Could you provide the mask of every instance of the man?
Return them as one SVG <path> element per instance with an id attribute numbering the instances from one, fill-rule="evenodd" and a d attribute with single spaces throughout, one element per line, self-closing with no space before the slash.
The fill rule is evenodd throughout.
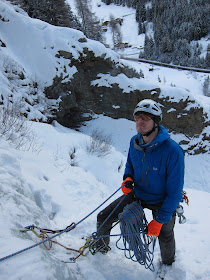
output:
<path id="1" fill-rule="evenodd" d="M 127 161 L 123 178 L 122 189 L 123 193 L 127 196 L 116 210 L 101 228 L 101 226 L 105 220 L 122 198 L 119 198 L 108 206 L 98 214 L 97 219 L 98 236 L 109 234 L 113 223 L 118 220 L 118 215 L 128 203 L 132 203 L 136 198 L 140 201 L 143 208 L 152 209 L 153 219 L 148 225 L 148 231 L 147 235 L 158 237 L 160 247 L 162 263 L 170 266 L 175 261 L 175 241 L 174 237 L 175 211 L 182 197 L 182 192 L 184 180 L 184 152 L 180 146 L 174 141 L 170 137 L 167 130 L 159 124 L 162 119 L 162 111 L 157 103 L 150 99 L 146 99 L 141 101 L 137 104 L 133 114 L 136 122 L 136 129 L 138 133 L 131 140 Z M 100 238 L 96 244 L 100 252 L 105 253 L 109 250 L 109 237 Z M 132 193 L 134 189 L 134 196 Z"/>

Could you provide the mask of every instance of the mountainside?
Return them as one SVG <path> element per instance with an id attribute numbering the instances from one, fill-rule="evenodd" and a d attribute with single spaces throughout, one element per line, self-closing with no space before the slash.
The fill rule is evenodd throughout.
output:
<path id="1" fill-rule="evenodd" d="M 92 138 L 84 134 L 61 126 L 54 121 L 53 125 L 32 122 L 28 124 L 38 140 L 38 146 L 31 145 L 30 150 L 23 147 L 19 150 L 15 149 L 5 141 L 4 137 L 0 137 L 0 208 L 1 212 L 0 221 L 1 228 L 0 247 L 0 259 L 11 254 L 15 255 L 0 262 L 0 270 L 1 280 L 35 280 L 39 279 L 46 280 L 137 280 L 141 277 L 145 280 L 155 280 L 155 274 L 137 263 L 125 258 L 124 253 L 115 246 L 118 236 L 111 238 L 111 251 L 106 255 L 98 254 L 93 257 L 90 253 L 85 257 L 79 257 L 75 263 L 68 263 L 72 257 L 76 257 L 77 253 L 66 249 L 54 243 L 49 251 L 42 245 L 33 248 L 33 246 L 42 241 L 32 231 L 21 232 L 24 227 L 32 225 L 42 228 L 56 230 L 64 229 L 73 222 L 77 223 L 85 217 L 95 209 L 120 187 L 122 180 L 126 158 L 123 154 L 127 154 L 130 138 L 135 132 L 135 123 L 124 119 L 116 120 L 101 116 L 82 129 L 90 135 L 92 128 L 102 127 L 105 134 L 112 132 L 115 149 L 113 146 L 108 155 L 101 157 L 94 153 L 89 153 L 87 147 L 91 144 Z M 210 205 L 209 180 L 210 169 L 209 154 L 191 156 L 186 154 L 185 189 L 189 198 L 189 206 L 183 203 L 186 220 L 186 224 L 180 225 L 177 218 L 175 230 L 177 251 L 176 256 L 176 261 L 168 275 L 167 280 L 208 280 L 210 275 L 209 263 L 210 259 L 209 252 L 210 248 L 208 235 L 206 233 L 210 228 L 207 218 L 209 214 Z M 102 207 L 77 226 L 73 230 L 53 239 L 62 245 L 77 250 L 85 244 L 85 238 L 90 236 L 96 229 L 96 216 Z M 160 260 L 160 250 L 157 242 L 153 261 L 156 271 Z M 121 229 L 117 226 L 113 229 L 112 234 L 119 234 Z M 121 195 L 120 190 L 104 206 Z M 145 211 L 148 222 L 152 219 L 150 211 Z M 28 247 L 32 248 L 18 254 L 14 254 Z M 49 232 L 48 236 L 55 236 Z M 121 241 L 118 245 L 123 247 Z M 47 241 L 46 246 L 51 246 Z"/>
<path id="2" fill-rule="evenodd" d="M 151 98 L 163 104 L 164 119 L 163 124 L 173 132 L 184 134 L 183 139 L 184 148 L 191 153 L 205 152 L 209 150 L 209 97 L 197 95 L 189 90 L 168 85 L 161 84 L 150 79 L 144 79 L 140 69 L 120 59 L 116 53 L 104 47 L 101 43 L 87 39 L 83 33 L 69 28 L 54 27 L 42 21 L 29 18 L 26 13 L 6 2 L 2 2 L 0 11 L 1 19 L 1 60 L 1 104 L 5 105 L 7 101 L 21 103 L 21 111 L 28 119 L 49 122 L 55 119 L 67 127 L 79 127 L 83 121 L 91 118 L 91 113 L 103 114 L 115 118 L 124 118 L 132 119 L 133 109 L 138 101 L 144 98 Z"/>
<path id="3" fill-rule="evenodd" d="M 210 206 L 210 160 L 208 151 L 209 147 L 209 118 L 210 98 L 203 95 L 202 86 L 207 74 L 180 71 L 122 60 L 119 55 L 98 42 L 86 38 L 82 32 L 67 28 L 56 27 L 39 20 L 30 18 L 23 10 L 7 1 L 0 2 L 0 212 L 0 280 L 7 280 L 99 280 L 155 280 L 155 273 L 141 265 L 126 258 L 123 251 L 116 248 L 117 235 L 111 238 L 111 251 L 106 255 L 101 254 L 81 256 L 74 263 L 70 262 L 79 253 L 68 249 L 82 250 L 87 238 L 96 231 L 96 217 L 101 208 L 96 208 L 115 193 L 103 207 L 116 198 L 122 195 L 120 188 L 122 181 L 130 139 L 136 133 L 135 124 L 132 118 L 132 112 L 136 102 L 145 97 L 151 97 L 163 104 L 164 118 L 163 124 L 171 128 L 171 138 L 180 143 L 185 150 L 185 177 L 184 188 L 189 198 L 189 206 L 183 203 L 186 223 L 181 225 L 177 216 L 175 231 L 176 239 L 176 261 L 167 274 L 167 280 L 206 280 L 210 278 L 210 246 L 208 234 L 210 227 L 208 221 Z M 56 230 L 69 229 L 69 225 L 73 226 L 72 230 L 53 238 L 57 243 L 46 242 L 47 249 L 42 243 L 41 228 Z M 153 263 L 156 272 L 159 266 L 160 254 L 158 243 L 156 243 Z M 147 221 L 151 222 L 152 216 L 150 210 L 145 210 Z M 120 229 L 118 224 L 113 230 L 112 234 L 120 235 Z M 67 126 L 78 126 L 78 129 L 67 128 L 58 123 L 58 119 Z M 113 13 L 117 15 L 120 10 L 124 14 L 120 7 L 112 7 Z M 37 234 L 24 228 L 33 225 Z M 101 138 L 94 137 L 94 132 L 98 132 Z M 131 28 L 129 24 L 131 19 L 126 22 L 127 29 Z M 47 231 L 48 236 L 54 236 L 53 232 Z"/>
<path id="4" fill-rule="evenodd" d="M 160 1 L 154 0 L 149 1 L 145 0 L 101 0 L 108 5 L 113 4 L 130 7 L 134 9 L 135 17 L 138 28 L 138 34 L 141 34 L 145 36 L 144 44 L 142 49 L 139 53 L 139 56 L 148 59 L 160 61 L 177 65 L 183 65 L 209 69 L 210 65 L 209 38 L 210 34 L 209 27 L 209 5 L 208 0 L 202 0 L 198 1 L 190 0 L 191 1 L 183 0 L 176 1 L 164 0 Z M 117 41 L 116 44 L 116 48 L 120 46 L 123 46 L 122 42 Z M 118 22 L 122 25 L 123 18 L 118 18 Z M 114 28 L 118 28 L 121 29 L 120 25 Z"/>
<path id="5" fill-rule="evenodd" d="M 47 1 L 35 0 L 28 1 L 20 0 L 10 0 L 11 3 L 17 4 L 27 12 L 30 17 L 39 19 L 56 26 L 69 27 L 82 31 L 89 38 L 102 42 L 116 50 L 121 50 L 125 49 L 129 51 L 134 47 L 136 51 L 137 56 L 151 60 L 178 65 L 209 69 L 210 65 L 209 38 L 209 18 L 208 14 L 209 6 L 208 0 L 191 1 L 185 0 L 174 1 L 166 0 L 161 1 L 151 0 L 150 1 L 144 0 L 72 0 L 68 1 L 60 0 Z M 132 42 L 124 40 L 124 23 L 129 16 L 133 16 L 135 23 L 132 29 L 132 33 L 136 32 L 141 39 L 134 42 L 135 48 L 132 44 Z M 130 10 L 129 14 L 120 17 L 113 13 L 112 7 L 121 7 L 125 9 Z M 107 34 L 111 34 L 112 40 L 107 40 Z M 103 13 L 103 10 L 109 10 L 109 13 Z M 105 15 L 106 19 L 102 19 Z"/>

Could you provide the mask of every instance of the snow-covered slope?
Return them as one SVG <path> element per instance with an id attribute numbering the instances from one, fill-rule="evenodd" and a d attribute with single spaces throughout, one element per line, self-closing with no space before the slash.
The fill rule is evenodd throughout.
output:
<path id="1" fill-rule="evenodd" d="M 56 106 L 57 102 L 54 100 L 44 100 L 46 99 L 43 93 L 45 87 L 51 85 L 55 77 L 65 76 L 69 81 L 78 69 L 74 66 L 69 66 L 69 61 L 61 57 L 57 59 L 58 51 L 63 50 L 70 51 L 74 59 L 78 59 L 84 48 L 86 48 L 94 53 L 95 57 L 103 55 L 103 56 L 117 62 L 119 61 L 119 55 L 104 46 L 99 42 L 87 39 L 82 32 L 73 29 L 56 27 L 36 19 L 32 19 L 22 10 L 6 1 L 0 1 L 0 30 L 1 38 L 0 45 L 1 49 L 0 54 L 0 77 L 1 81 L 0 88 L 0 100 L 8 100 L 8 96 L 12 96 L 14 102 L 19 102 L 23 99 L 28 101 L 22 104 L 22 111 L 27 111 L 28 119 L 39 119 L 46 120 L 47 110 L 47 106 Z"/>
<path id="2" fill-rule="evenodd" d="M 119 54 L 129 58 L 138 58 L 140 50 L 144 47 L 144 42 L 145 36 L 142 34 L 138 35 L 138 31 L 137 24 L 135 17 L 135 9 L 129 8 L 125 6 L 120 6 L 113 4 L 107 5 L 99 0 L 92 0 L 91 2 L 92 10 L 101 22 L 102 23 L 110 20 L 110 15 L 113 15 L 115 19 L 121 19 L 122 21 L 120 26 L 120 30 L 122 34 L 122 39 L 123 43 L 127 43 L 128 47 L 121 49 L 116 50 Z M 198 95 L 202 98 L 203 94 L 202 89 L 205 78 L 210 75 L 203 73 L 191 73 L 188 71 L 178 71 L 171 69 L 162 67 L 154 66 L 142 63 L 137 63 L 129 62 L 128 64 L 133 66 L 140 71 L 140 68 L 144 74 L 144 77 L 146 81 L 158 82 L 160 86 L 173 86 L 182 88 L 186 89 L 194 95 Z M 105 42 L 113 49 L 113 42 L 112 35 L 109 25 L 107 28 L 107 32 L 104 32 Z M 206 55 L 207 46 L 210 40 L 204 39 L 200 42 L 202 45 Z M 74 7 L 75 14 L 78 12 L 71 1 L 68 2 Z M 147 30 L 148 36 L 151 31 Z"/>
<path id="3" fill-rule="evenodd" d="M 51 125 L 42 123 L 28 122 L 29 134 L 33 132 L 36 137 L 35 141 L 22 146 L 20 150 L 14 149 L 13 143 L 9 144 L 4 137 L 0 137 L 0 259 L 41 241 L 32 232 L 24 233 L 19 231 L 24 227 L 33 224 L 42 228 L 62 229 L 74 222 L 78 222 L 82 219 L 119 188 L 121 184 L 130 137 L 135 134 L 135 123 L 124 119 L 115 120 L 102 116 L 96 116 L 96 118 L 83 127 L 80 132 L 65 128 L 55 122 Z M 56 73 L 61 73 L 64 65 L 59 65 L 54 57 L 58 49 L 75 45 L 75 56 L 77 56 L 81 46 L 78 40 L 84 36 L 81 32 L 51 26 L 38 20 L 30 19 L 24 12 L 5 1 L 0 2 L 0 12 L 4 20 L 0 19 L 0 28 L 1 40 L 7 46 L 0 49 L 0 77 L 1 81 L 0 88 L 1 94 L 6 100 L 9 93 L 14 93 L 15 98 L 24 96 L 29 98 L 29 82 L 38 81 L 40 86 L 34 98 L 43 98 L 43 89 L 46 84 L 50 84 Z M 6 280 L 28 279 L 57 280 L 69 279 L 82 280 L 86 279 L 91 280 L 101 279 L 112 280 L 135 280 L 139 279 L 150 280 L 154 279 L 154 273 L 135 263 L 125 258 L 123 252 L 115 247 L 116 238 L 112 238 L 111 243 L 112 251 L 105 256 L 99 254 L 95 256 L 80 257 L 75 264 L 62 263 L 74 255 L 55 243 L 49 252 L 41 245 L 0 262 L 0 280 Z M 186 169 L 185 188 L 190 200 L 190 206 L 184 206 L 187 222 L 183 225 L 176 223 L 177 260 L 172 269 L 168 274 L 168 279 L 206 280 L 210 278 L 209 257 L 210 248 L 208 234 L 210 227 L 208 221 L 210 205 L 210 160 L 208 154 L 193 156 L 186 155 Z M 210 103 L 208 98 L 203 97 L 201 93 L 200 74 L 196 76 L 157 69 L 151 73 L 145 65 L 144 71 L 147 81 L 157 81 L 158 75 L 163 74 L 166 78 L 167 83 L 174 83 L 174 79 L 187 85 L 187 89 L 193 94 L 197 94 L 207 112 Z M 59 243 L 78 250 L 86 242 L 82 238 L 90 235 L 96 230 L 96 211 L 73 230 L 56 238 Z M 111 134 L 113 142 L 111 153 L 103 157 L 88 153 L 87 148 L 91 140 L 91 131 L 96 128 L 103 128 L 104 134 Z M 118 61 L 118 55 L 107 49 L 97 42 L 87 40 L 85 45 L 99 55 L 104 51 L 114 60 Z M 40 117 L 41 105 L 31 107 L 31 117 Z M 156 244 L 154 264 L 156 268 L 160 257 L 158 245 Z M 66 65 L 68 74 L 73 75 L 74 70 Z M 21 73 L 25 75 L 23 81 L 16 78 Z M 148 222 L 151 218 L 151 212 L 146 212 Z M 171 135 L 176 140 L 184 135 Z M 120 233 L 117 226 L 112 233 Z M 111 200 L 121 195 L 120 190 Z M 6 65 L 10 80 L 4 70 Z"/>
<path id="4" fill-rule="evenodd" d="M 63 127 L 56 123 L 52 126 L 33 122 L 31 128 L 38 138 L 40 145 L 40 149 L 26 151 L 14 150 L 2 137 L 0 141 L 0 182 L 1 234 L 0 259 L 41 241 L 31 232 L 21 234 L 20 229 L 31 224 L 44 228 L 57 229 L 63 229 L 73 222 L 77 223 L 93 210 L 120 187 L 126 158 L 123 154 L 127 151 L 130 136 L 134 134 L 134 123 L 126 120 L 114 120 L 100 116 L 100 121 L 103 125 L 105 134 L 112 132 L 114 147 L 110 154 L 102 158 L 87 153 L 86 148 L 90 140 L 89 136 Z M 146 280 L 154 279 L 154 274 L 138 264 L 126 259 L 123 253 L 115 247 L 116 238 L 112 238 L 111 243 L 112 251 L 106 255 L 101 255 L 81 257 L 73 264 L 65 264 L 60 261 L 68 261 L 74 254 L 55 244 L 51 250 L 47 251 L 42 245 L 0 262 L 0 272 L 2 280 L 50 279 L 87 279 L 136 280 L 142 277 Z M 184 205 L 187 221 L 185 225 L 176 224 L 177 260 L 167 279 L 208 279 L 210 275 L 209 265 L 209 245 L 207 232 L 210 230 L 208 221 L 210 202 L 209 168 L 210 164 L 208 156 L 186 156 L 186 171 L 185 188 L 190 200 L 189 206 Z M 98 210 L 75 228 L 75 229 L 56 238 L 59 243 L 78 250 L 86 242 L 82 238 L 90 235 L 96 230 L 96 217 Z M 157 268 L 160 256 L 158 245 L 156 244 L 154 264 Z M 146 212 L 148 222 L 151 218 L 151 212 Z M 93 127 L 97 128 L 97 124 L 92 123 L 89 133 Z M 120 233 L 117 226 L 112 233 Z M 120 190 L 111 200 L 121 195 Z M 69 156 L 75 150 L 73 161 Z M 112 131 L 118 126 L 118 131 Z"/>
<path id="5" fill-rule="evenodd" d="M 69 60 L 61 57 L 57 58 L 58 51 L 63 50 L 71 53 L 74 59 L 78 59 L 84 47 L 93 52 L 95 56 L 103 56 L 110 59 L 119 64 L 127 65 L 144 74 L 144 79 L 122 79 L 120 75 L 113 77 L 106 75 L 99 76 L 95 83 L 97 82 L 98 86 L 109 85 L 113 83 L 120 83 L 124 88 L 124 92 L 130 92 L 137 89 L 143 90 L 160 87 L 163 96 L 168 96 L 170 100 L 185 100 L 189 98 L 195 100 L 195 106 L 201 106 L 205 112 L 209 115 L 210 107 L 210 102 L 208 97 L 204 96 L 202 91 L 203 83 L 208 74 L 196 73 L 190 73 L 187 71 L 179 71 L 162 67 L 154 67 L 152 72 L 150 65 L 141 63 L 130 62 L 119 59 L 119 55 L 99 42 L 87 39 L 82 32 L 73 29 L 56 27 L 36 19 L 32 19 L 21 9 L 12 5 L 8 2 L 4 0 L 0 2 L 0 8 L 1 18 L 0 23 L 1 41 L 0 64 L 0 77 L 1 81 L 0 88 L 1 93 L 0 98 L 6 100 L 8 99 L 8 95 L 12 96 L 14 101 L 18 102 L 23 99 L 28 101 L 22 104 L 22 110 L 27 112 L 28 119 L 39 119 L 46 120 L 47 111 L 50 106 L 58 106 L 59 100 L 46 100 L 43 92 L 45 87 L 51 85 L 55 77 L 63 76 L 63 82 L 70 80 L 77 71 L 76 66 L 69 66 Z M 93 9 L 101 20 L 106 20 L 107 15 L 114 11 L 115 16 L 132 15 L 134 11 L 127 8 L 113 5 L 106 6 L 104 3 L 93 1 Z M 127 16 L 126 22 L 123 26 L 123 35 L 124 39 L 129 41 L 130 32 L 127 30 L 135 30 L 136 24 L 133 17 Z M 133 36 L 137 36 L 135 32 L 132 32 Z M 106 35 L 108 39 L 112 35 Z"/>

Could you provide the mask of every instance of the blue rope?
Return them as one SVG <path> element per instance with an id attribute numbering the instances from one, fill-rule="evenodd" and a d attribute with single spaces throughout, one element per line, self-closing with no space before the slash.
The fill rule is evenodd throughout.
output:
<path id="1" fill-rule="evenodd" d="M 153 258 L 154 260 L 154 250 L 156 242 L 156 237 L 147 236 L 146 234 L 148 223 L 143 209 L 140 203 L 136 201 L 124 207 L 123 212 L 118 215 L 121 230 L 121 234 L 103 235 L 99 236 L 98 232 L 103 226 L 106 222 L 119 206 L 125 198 L 127 196 L 123 196 L 123 197 L 112 211 L 100 226 L 97 232 L 93 232 L 92 236 L 94 240 L 98 240 L 105 237 L 120 236 L 116 243 L 116 247 L 121 250 L 124 250 L 125 257 L 135 262 L 139 262 L 140 264 L 145 266 L 145 268 L 154 271 Z M 122 238 L 124 249 L 119 247 L 118 243 Z M 119 223 L 117 222 L 115 225 Z"/>
<path id="2" fill-rule="evenodd" d="M 56 237 L 64 233 L 64 232 L 68 232 L 73 229 L 74 229 L 76 225 L 77 224 L 73 223 L 71 225 L 62 231 L 53 236 L 46 239 L 45 240 L 35 244 L 26 248 L 9 255 L 4 257 L 0 259 L 0 262 L 17 255 L 31 249 L 36 247 L 51 240 Z"/>
<path id="3" fill-rule="evenodd" d="M 126 197 L 126 196 L 125 194 L 115 207 L 112 211 L 103 222 L 98 229 L 97 232 L 101 231 L 100 230 L 107 221 L 112 215 L 119 206 L 123 201 Z"/>
<path id="4" fill-rule="evenodd" d="M 97 231 L 92 233 L 91 237 L 95 240 L 96 240 L 95 244 L 97 243 L 97 239 L 98 240 L 105 237 L 119 236 L 122 234 L 112 235 L 98 235 L 99 230 L 100 230 L 112 215 L 119 206 L 123 201 L 126 197 L 125 194 L 123 197 L 118 203 L 115 207 L 106 218 L 97 230 Z M 117 222 L 114 226 L 119 223 Z"/>
<path id="5" fill-rule="evenodd" d="M 82 222 L 96 211 L 103 205 L 113 196 L 121 189 L 121 187 L 119 188 L 110 196 L 102 203 L 95 209 L 80 221 L 75 225 L 77 225 L 81 223 Z"/>
<path id="6" fill-rule="evenodd" d="M 156 237 L 147 236 L 145 231 L 146 231 L 148 223 L 147 222 L 144 211 L 140 203 L 136 201 L 124 207 L 122 214 L 121 212 L 119 215 L 120 227 L 122 236 L 118 240 L 116 243 L 117 248 L 123 250 L 126 258 L 130 259 L 135 262 L 139 262 L 140 264 L 145 266 L 145 268 L 154 271 L 153 258 L 154 260 L 154 250 L 156 241 Z M 118 244 L 121 239 L 125 248 L 120 248 Z"/>
<path id="7" fill-rule="evenodd" d="M 46 239 L 45 240 L 28 247 L 14 253 L 4 257 L 0 258 L 0 262 L 15 256 L 26 251 L 36 247 L 53 239 L 59 236 L 65 232 L 68 232 L 75 228 L 75 227 L 81 223 L 96 211 L 103 205 L 113 196 L 122 188 L 120 187 L 111 195 L 103 202 L 96 208 L 86 216 L 78 222 L 77 223 L 73 223 L 65 229 L 54 235 Z"/>

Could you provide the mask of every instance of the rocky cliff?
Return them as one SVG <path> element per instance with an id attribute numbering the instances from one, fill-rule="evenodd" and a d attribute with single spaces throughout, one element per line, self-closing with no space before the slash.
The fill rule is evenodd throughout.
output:
<path id="1" fill-rule="evenodd" d="M 23 11 L 17 7 L 1 1 L 0 8 L 1 37 L 0 44 L 0 103 L 1 109 L 9 103 L 20 106 L 20 115 L 24 116 L 29 120 L 50 122 L 54 119 L 65 126 L 78 129 L 83 122 L 90 119 L 93 114 L 102 114 L 114 118 L 126 118 L 132 120 L 133 109 L 138 102 L 145 98 L 150 98 L 161 103 L 164 116 L 162 124 L 176 134 L 182 134 L 179 138 L 184 149 L 191 153 L 209 152 L 209 123 L 210 115 L 205 106 L 200 105 L 198 99 L 185 89 L 178 88 L 144 80 L 142 71 L 138 72 L 119 58 L 117 53 L 107 48 L 103 44 L 86 38 L 82 32 L 69 28 L 59 28 L 38 20 L 32 19 Z"/>
<path id="2" fill-rule="evenodd" d="M 77 128 L 85 121 L 90 119 L 92 114 L 103 114 L 115 118 L 122 118 L 133 119 L 133 110 L 136 104 L 141 100 L 145 98 L 150 98 L 161 103 L 164 117 L 162 123 L 166 127 L 171 131 L 184 134 L 187 138 L 180 143 L 186 145 L 188 153 L 196 153 L 207 152 L 209 148 L 206 142 L 210 139 L 208 134 L 202 131 L 209 125 L 209 121 L 202 108 L 197 105 L 194 100 L 189 97 L 182 99 L 178 102 L 172 98 L 161 95 L 161 88 L 153 88 L 146 90 L 132 89 L 125 91 L 119 84 L 119 79 L 130 86 L 128 80 L 134 78 L 142 80 L 141 75 L 131 68 L 126 67 L 119 63 L 115 63 L 110 59 L 105 59 L 103 55 L 95 58 L 94 53 L 84 48 L 79 59 L 75 60 L 70 52 L 60 50 L 56 55 L 58 59 L 63 58 L 69 61 L 69 66 L 75 66 L 77 71 L 72 78 L 64 82 L 64 75 L 54 77 L 53 84 L 45 89 L 46 96 L 50 99 L 57 99 L 61 96 L 61 101 L 59 105 L 59 109 L 54 113 L 54 118 L 60 123 L 65 126 L 73 128 Z M 100 87 L 98 82 L 103 74 L 110 78 L 119 77 L 118 82 L 104 83 Z M 197 138 L 196 142 L 191 140 Z"/>

